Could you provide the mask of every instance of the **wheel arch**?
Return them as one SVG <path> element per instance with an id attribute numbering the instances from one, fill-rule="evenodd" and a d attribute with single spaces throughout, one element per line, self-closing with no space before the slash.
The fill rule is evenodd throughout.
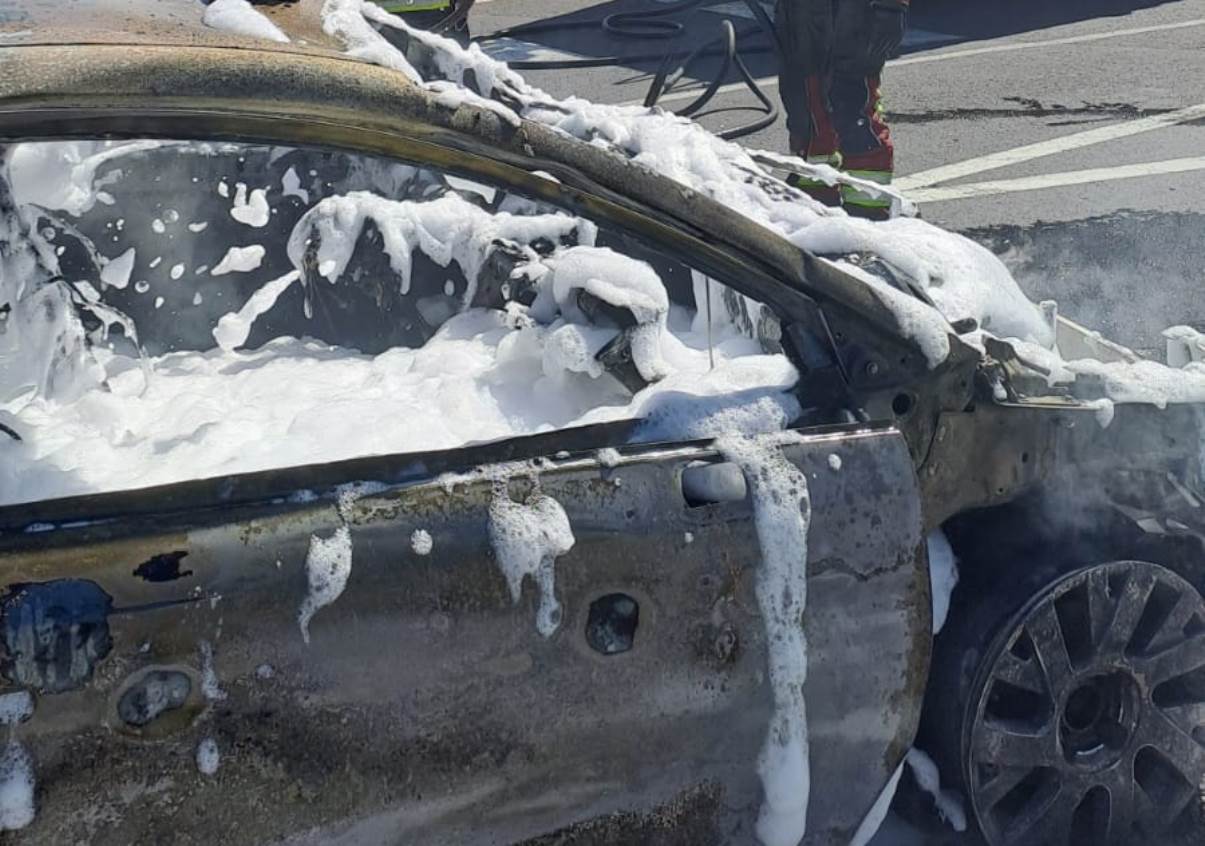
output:
<path id="1" fill-rule="evenodd" d="M 991 652 L 993 643 L 1031 596 L 1059 579 L 1085 567 L 1112 562 L 1138 561 L 1161 565 L 1187 581 L 1205 597 L 1205 532 L 1194 513 L 1205 509 L 1182 484 L 1167 474 L 1124 471 L 1090 486 L 1082 478 L 1074 485 L 1042 486 L 1006 504 L 961 512 L 942 525 L 959 564 L 960 579 L 951 600 L 948 625 L 935 637 L 933 663 L 917 744 L 934 758 L 945 782 L 967 789 L 959 741 L 948 733 L 949 726 L 962 726 L 980 663 Z M 968 817 L 973 816 L 966 793 Z"/>
<path id="2" fill-rule="evenodd" d="M 951 600 L 956 604 L 973 596 L 972 588 L 990 588 L 1002 579 L 1012 579 L 1034 573 L 1051 577 L 1079 566 L 1111 560 L 1131 559 L 1149 561 L 1172 569 L 1205 594 L 1205 515 L 1196 518 L 1202 523 L 1198 526 L 1164 497 L 1152 491 L 1123 502 L 1107 485 L 1102 488 L 1084 488 L 1092 493 L 1074 494 L 1068 485 L 1040 487 L 1013 501 L 1001 505 L 961 512 L 942 525 L 959 564 L 961 590 Z M 1165 483 L 1175 492 L 1179 484 Z"/>

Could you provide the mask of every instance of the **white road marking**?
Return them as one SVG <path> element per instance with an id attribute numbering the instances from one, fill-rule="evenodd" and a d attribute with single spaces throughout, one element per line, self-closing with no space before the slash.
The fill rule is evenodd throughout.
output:
<path id="1" fill-rule="evenodd" d="M 1069 45 L 1087 43 L 1119 37 L 1195 27 L 1205 25 L 1205 17 L 1179 22 L 1103 32 L 1038 41 L 1011 42 L 1003 44 L 989 45 L 941 53 L 904 57 L 888 63 L 890 67 L 898 67 L 996 53 L 1043 47 Z"/>
<path id="2" fill-rule="evenodd" d="M 1140 134 L 1205 117 L 1205 103 L 1166 113 L 1069 134 L 1045 141 L 1030 144 L 910 174 L 895 180 L 895 187 L 905 191 L 924 187 L 1085 147 Z"/>
<path id="3" fill-rule="evenodd" d="M 888 63 L 889 69 L 974 56 L 1037 48 L 1087 43 L 1119 37 L 1187 28 L 1205 25 L 1205 18 L 1179 22 L 1038 41 L 1011 42 L 939 53 L 933 53 L 896 59 Z M 659 104 L 694 98 L 703 87 L 699 85 L 672 91 L 660 98 Z M 741 91 L 746 89 L 744 81 L 720 86 L 716 94 Z M 760 87 L 776 86 L 779 78 L 775 75 L 760 78 L 756 80 Z M 644 102 L 643 98 L 624 102 L 617 105 L 639 105 Z"/>
<path id="4" fill-rule="evenodd" d="M 1127 179 L 1205 170 L 1205 156 L 1200 156 L 1146 163 L 1090 169 L 1025 177 L 1008 180 L 995 180 L 944 187 L 929 187 L 906 191 L 905 197 L 915 202 L 929 203 L 1077 185 L 1108 182 Z"/>

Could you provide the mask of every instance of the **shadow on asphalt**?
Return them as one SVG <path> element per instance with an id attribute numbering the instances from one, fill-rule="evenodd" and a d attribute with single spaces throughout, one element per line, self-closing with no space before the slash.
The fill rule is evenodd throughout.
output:
<path id="1" fill-rule="evenodd" d="M 913 0 L 911 25 L 957 36 L 962 40 L 982 40 L 1020 34 L 1093 19 L 1128 16 L 1134 12 L 1166 5 L 1175 0 L 1052 0 L 1012 0 L 1002 3 L 983 0 Z"/>
<path id="2" fill-rule="evenodd" d="M 1060 303 L 1060 313 L 1117 341 L 1161 359 L 1165 343 L 1160 334 L 1168 326 L 1187 323 L 1205 329 L 1205 309 L 1200 292 L 1205 273 L 1202 269 L 1199 238 L 1205 224 L 1203 214 L 1122 212 L 1112 215 L 1066 223 L 1039 223 L 1029 227 L 1003 226 L 969 230 L 962 233 L 992 249 L 1008 266 L 1027 295 L 1033 300 L 1054 299 Z"/>
<path id="3" fill-rule="evenodd" d="M 709 8 L 698 8 L 665 18 L 680 23 L 684 29 L 676 38 L 655 40 L 615 36 L 605 31 L 601 21 L 611 14 L 648 11 L 666 7 L 653 0 L 607 0 L 586 5 L 572 13 L 540 19 L 551 28 L 516 37 L 553 49 L 591 58 L 616 57 L 617 65 L 646 75 L 656 70 L 664 53 L 684 53 L 718 37 L 722 19 L 732 20 L 740 37 L 740 53 L 756 78 L 777 73 L 777 59 L 770 39 L 746 13 L 724 16 Z M 1011 36 L 1092 19 L 1124 17 L 1140 10 L 1162 6 L 1175 0 L 1013 0 L 1003 3 L 986 0 L 913 0 L 909 25 L 912 33 L 901 52 L 905 55 L 952 44 Z M 700 59 L 691 69 L 690 78 L 710 78 L 718 66 L 718 59 Z M 715 0 L 713 6 L 742 11 L 744 3 L 739 0 Z M 734 70 L 726 81 L 737 79 Z"/>

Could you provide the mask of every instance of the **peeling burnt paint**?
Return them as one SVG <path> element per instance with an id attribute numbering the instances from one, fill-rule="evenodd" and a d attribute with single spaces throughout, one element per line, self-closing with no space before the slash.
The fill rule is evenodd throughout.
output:
<path id="1" fill-rule="evenodd" d="M 35 688 L 42 693 L 58 693 L 81 688 L 91 677 L 95 668 L 110 652 L 112 644 L 107 618 L 112 608 L 112 597 L 95 583 L 87 580 L 64 579 L 39 583 L 11 584 L 0 601 L 0 628 L 3 634 L 3 656 L 0 660 L 0 673 L 10 682 Z"/>
<path id="2" fill-rule="evenodd" d="M 726 796 L 722 785 L 704 781 L 684 791 L 670 800 L 648 811 L 618 812 L 580 822 L 552 833 L 523 841 L 519 846 L 577 846 L 582 843 L 594 846 L 621 846 L 633 843 L 655 843 L 667 846 L 704 846 L 727 841 L 718 824 L 719 810 Z"/>
<path id="3" fill-rule="evenodd" d="M 127 726 L 140 729 L 157 720 L 163 715 L 184 707 L 188 701 L 193 690 L 192 682 L 188 675 L 178 669 L 158 669 L 149 671 L 131 683 L 117 702 L 116 710 L 119 718 Z"/>
<path id="4" fill-rule="evenodd" d="M 188 551 L 175 551 L 166 553 L 157 554 L 134 569 L 132 574 L 146 581 L 154 583 L 168 582 L 193 575 L 193 570 L 180 570 L 182 559 L 189 555 Z"/>

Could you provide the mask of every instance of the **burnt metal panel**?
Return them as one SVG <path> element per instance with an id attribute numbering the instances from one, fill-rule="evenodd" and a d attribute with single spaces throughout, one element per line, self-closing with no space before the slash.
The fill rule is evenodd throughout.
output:
<path id="1" fill-rule="evenodd" d="M 350 580 L 342 597 L 315 615 L 308 647 L 297 626 L 311 536 L 326 538 L 345 523 L 332 495 L 195 509 L 192 529 L 177 514 L 163 530 L 145 517 L 47 532 L 63 541 L 33 544 L 25 533 L 0 535 L 0 572 L 4 581 L 52 580 L 86 573 L 114 599 L 107 621 L 114 646 L 83 689 L 43 696 L 21 734 L 39 773 L 39 815 L 22 839 L 32 843 L 226 842 L 511 843 L 561 830 L 592 832 L 593 842 L 628 842 L 668 819 L 681 820 L 658 843 L 749 843 L 762 794 L 755 765 L 771 712 L 764 634 L 753 587 L 760 556 L 747 501 L 689 507 L 678 480 L 690 462 L 721 460 L 707 445 L 626 447 L 619 466 L 605 468 L 583 454 L 528 464 L 509 483 L 514 498 L 538 485 L 566 509 L 578 543 L 556 563 L 556 593 L 565 610 L 560 628 L 546 640 L 535 629 L 536 594 L 529 583 L 515 606 L 488 543 L 487 510 L 495 489 L 487 475 L 436 476 L 383 488 L 344 508 L 354 548 Z M 814 433 L 786 452 L 807 474 L 813 499 L 807 631 L 811 648 L 807 689 L 814 773 L 808 844 L 844 844 L 895 769 L 915 731 L 929 655 L 929 594 L 917 488 L 906 444 L 893 429 Z M 627 651 L 602 655 L 587 637 L 592 602 L 619 593 L 639 603 L 639 617 Z M 191 578 L 150 583 L 131 574 L 138 561 L 187 549 Z M 210 736 L 222 752 L 220 771 L 212 779 L 197 772 L 193 750 Z M 421 527 L 431 534 L 435 548 L 425 557 L 411 550 L 410 534 Z M 157 724 L 142 700 L 170 698 Z M 200 689 L 209 694 L 197 708 L 184 702 Z M 130 689 L 149 680 L 159 687 L 131 696 Z"/>
<path id="2" fill-rule="evenodd" d="M 229 47 L 303 54 L 339 50 L 339 45 L 323 32 L 320 15 L 324 0 L 286 0 L 282 2 L 256 2 L 256 9 L 292 38 L 288 43 L 255 38 L 209 27 L 203 23 L 205 4 L 200 0 L 10 0 L 0 0 L 0 31 L 5 46 L 39 45 L 64 46 L 87 44 L 158 45 Z"/>
<path id="3" fill-rule="evenodd" d="M 1075 498 L 1091 501 L 1115 473 L 1126 469 L 1177 473 L 1191 479 L 1199 477 L 1202 436 L 1200 405 L 1169 405 L 1165 410 L 1149 404 L 1119 404 L 1106 426 L 1093 408 L 1070 399 L 1055 396 L 994 404 L 980 404 L 968 411 L 942 413 L 936 417 L 931 443 L 919 472 L 926 526 L 931 528 L 964 511 L 1002 505 L 1043 486 L 1054 485 L 1075 493 Z"/>
<path id="4" fill-rule="evenodd" d="M 0 655 L 0 675 L 5 681 L 46 693 L 59 693 L 82 688 L 92 676 L 97 665 L 106 658 L 112 647 L 108 623 L 112 602 L 111 597 L 94 582 L 76 578 L 62 578 L 43 582 L 8 584 L 0 601 Z"/>

